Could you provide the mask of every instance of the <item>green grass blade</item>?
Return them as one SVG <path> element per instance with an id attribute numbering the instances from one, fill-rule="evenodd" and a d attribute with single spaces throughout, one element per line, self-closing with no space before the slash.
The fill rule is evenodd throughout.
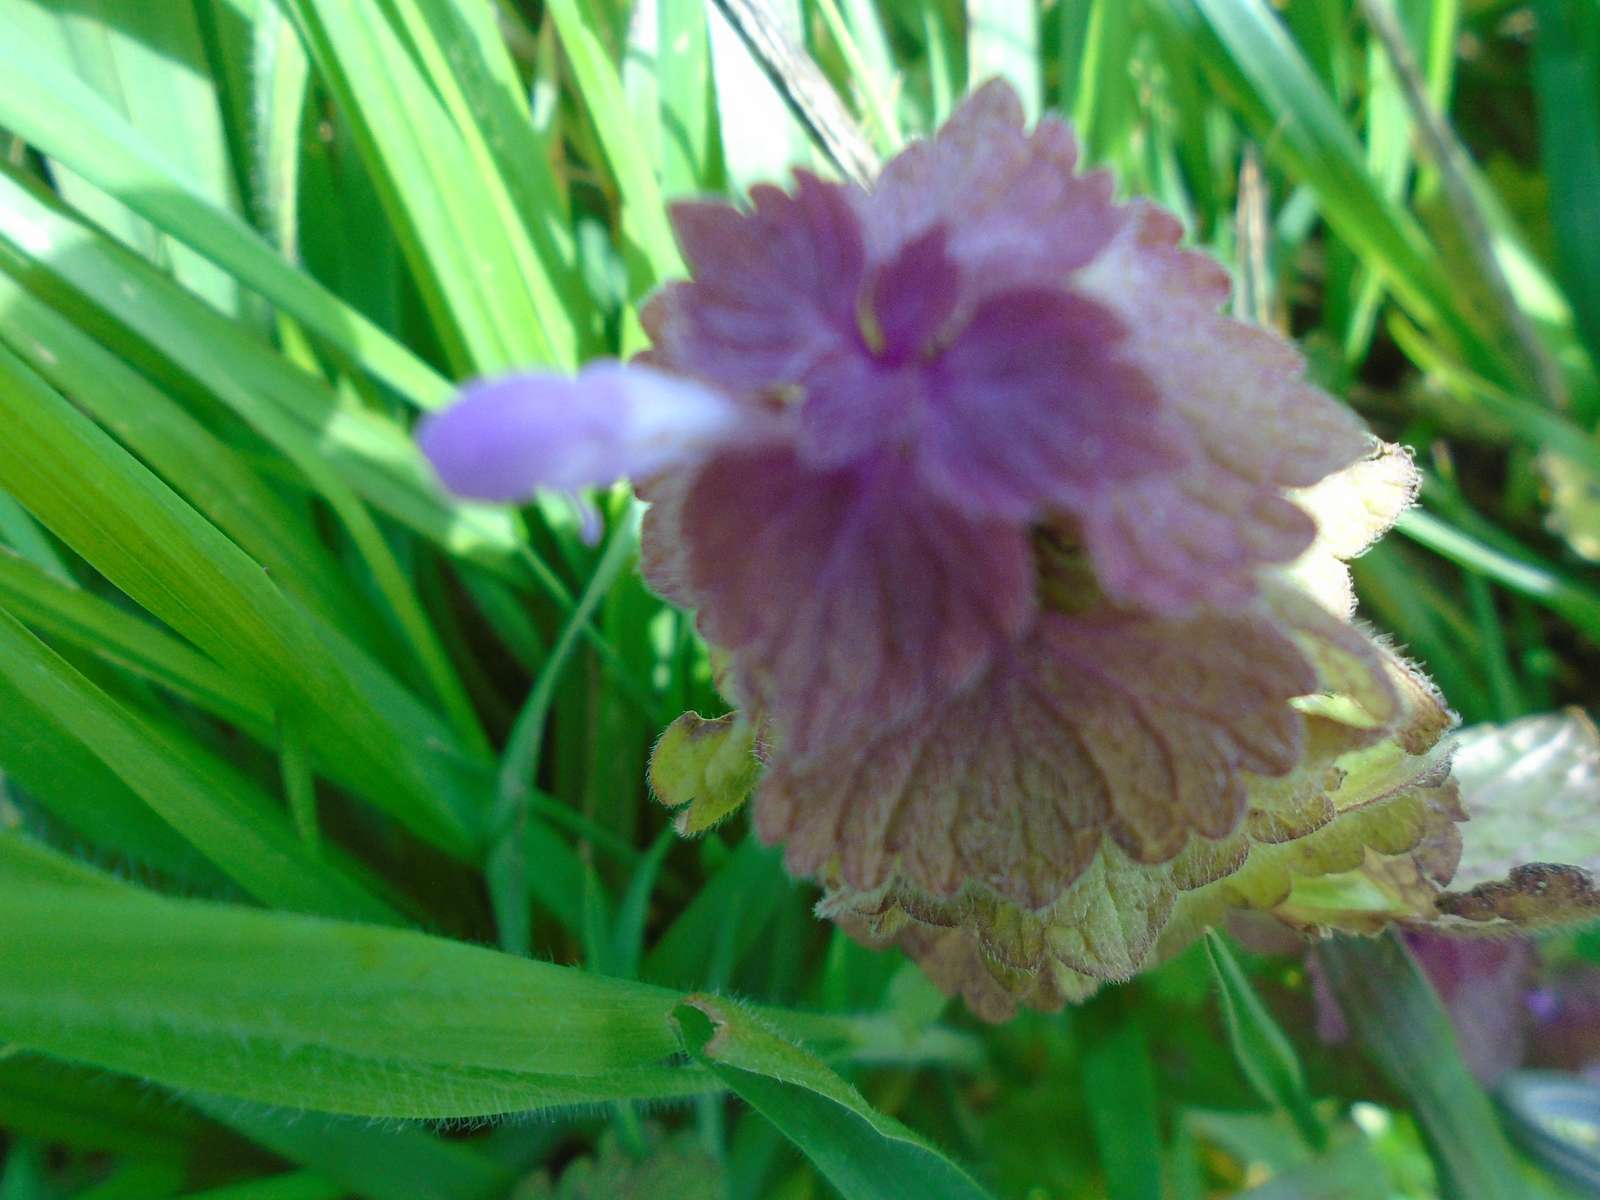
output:
<path id="1" fill-rule="evenodd" d="M 17 360 L 0 348 L 0 417 L 14 436 L 0 440 L 0 483 L 120 589 L 281 708 L 304 713 L 320 759 L 341 759 L 367 778 L 366 794 L 420 834 L 444 848 L 465 852 L 471 841 L 463 820 L 427 782 L 414 745 L 367 703 L 341 663 L 331 658 L 310 622 L 261 574 L 259 567 Z"/>
<path id="2" fill-rule="evenodd" d="M 1083 1085 L 1109 1193 L 1121 1200 L 1162 1200 L 1162 1166 L 1155 1073 L 1146 1036 L 1132 1018 L 1125 1018 L 1095 1039 L 1085 1052 L 1083 1068 Z"/>
<path id="3" fill-rule="evenodd" d="M 1287 1037 L 1263 1004 L 1223 938 L 1213 930 L 1206 935 L 1205 946 L 1221 1002 L 1235 1058 L 1258 1096 L 1288 1113 L 1308 1145 L 1318 1153 L 1327 1147 L 1327 1130 L 1315 1113 L 1302 1065 Z"/>
<path id="4" fill-rule="evenodd" d="M 1435 992 L 1396 934 L 1373 940 L 1343 936 L 1319 944 L 1316 952 L 1345 1017 L 1388 1082 L 1410 1101 L 1426 1133 L 1442 1177 L 1443 1193 L 1464 1200 L 1514 1200 L 1525 1195 L 1512 1152 L 1489 1102 L 1461 1059 L 1450 1020 Z"/>
<path id="5" fill-rule="evenodd" d="M 296 32 L 275 2 L 261 6 L 251 31 L 250 90 L 248 109 L 248 132 L 253 181 L 252 198 L 256 222 L 271 244 L 291 263 L 299 260 L 299 203 L 301 172 L 301 129 L 309 89 L 310 65 Z M 424 398 L 434 393 L 431 382 Z M 365 355 L 357 355 L 357 361 L 366 363 Z M 417 382 L 425 378 L 419 369 Z"/>
<path id="6" fill-rule="evenodd" d="M 60 583 L 73 587 L 76 583 L 58 551 L 35 519 L 10 495 L 0 490 L 0 543 Z"/>
<path id="7" fill-rule="evenodd" d="M 701 4 L 657 3 L 658 26 L 655 77 L 661 112 L 656 119 L 662 142 L 661 167 L 663 193 L 668 200 L 707 190 L 711 181 L 711 67 L 707 9 Z"/>
<path id="8" fill-rule="evenodd" d="M 199 902 L 169 900 L 136 891 L 26 884 L 0 876 L 0 940 L 9 950 L 0 966 L 0 1036 L 23 1046 L 181 1087 L 287 1106 L 383 1117 L 458 1117 L 633 1096 L 681 1094 L 704 1090 L 702 1073 L 663 1065 L 676 1046 L 667 1021 L 675 994 L 418 934 Z"/>
<path id="9" fill-rule="evenodd" d="M 577 0 L 549 0 L 547 8 L 573 69 L 576 85 L 593 120 L 600 145 L 621 193 L 623 237 L 647 272 L 633 281 L 635 298 L 660 281 L 683 273 L 684 268 L 666 213 L 657 179 L 642 139 L 635 131 L 618 72 Z"/>
<path id="10" fill-rule="evenodd" d="M 78 754 L 92 754 L 213 863 L 259 900 L 291 909 L 386 922 L 398 921 L 397 913 L 362 885 L 349 864 L 342 864 L 337 856 L 308 853 L 272 802 L 249 778 L 194 743 L 146 723 L 91 683 L 8 614 L 0 610 L 0 669 L 12 689 L 26 690 L 29 700 L 80 743 Z"/>
<path id="11" fill-rule="evenodd" d="M 643 962 L 641 978 L 682 987 L 721 986 L 732 967 L 744 958 L 772 917 L 780 897 L 791 885 L 782 871 L 780 852 L 763 846 L 752 835 L 730 856 L 720 870 L 700 888 L 692 902 L 658 939 Z"/>
<path id="12" fill-rule="evenodd" d="M 794 167 L 818 169 L 820 157 L 812 151 L 810 139 L 739 35 L 716 5 L 707 5 L 718 136 L 731 190 L 742 193 L 758 182 L 788 183 Z M 799 0 L 774 0 L 766 5 L 774 22 L 794 45 L 802 43 L 804 28 Z"/>
<path id="13" fill-rule="evenodd" d="M 83 743 L 7 673 L 0 673 L 0 769 L 7 775 L 7 786 L 0 799 L 13 804 L 20 784 L 22 812 L 31 815 L 39 808 L 93 852 L 139 868 L 152 869 L 201 892 L 226 892 L 230 887 L 225 877 L 100 759 L 85 751 Z"/>
<path id="14" fill-rule="evenodd" d="M 1591 356 L 1600 361 L 1600 241 L 1594 234 L 1600 227 L 1600 10 L 1586 0 L 1542 0 L 1536 7 L 1539 23 L 1533 78 L 1538 102 L 1541 159 L 1550 187 L 1550 212 L 1557 243 L 1557 267 Z"/>
<path id="15" fill-rule="evenodd" d="M 1585 634 L 1591 641 L 1600 644 L 1600 595 L 1567 579 L 1547 564 L 1521 556 L 1514 556 L 1481 541 L 1427 512 L 1413 511 L 1403 515 L 1397 527 L 1400 532 L 1420 544 L 1468 569 L 1476 571 L 1556 612 Z"/>
<path id="16" fill-rule="evenodd" d="M 511 60 L 491 9 L 457 0 L 393 0 L 393 5 L 429 79 L 443 101 L 474 165 L 475 179 L 488 192 L 507 229 L 506 243 L 519 255 L 518 265 L 535 309 L 551 343 L 555 365 L 571 368 L 580 359 L 591 302 L 580 278 L 568 203 L 549 164 L 547 142 L 536 127 L 515 65 Z"/>
<path id="17" fill-rule="evenodd" d="M 0 66 L 21 83 L 0 91 L 0 123 L 79 171 L 174 238 L 191 247 L 350 355 L 354 362 L 416 404 L 427 407 L 442 403 L 450 394 L 446 382 L 419 358 L 288 262 L 236 215 L 215 205 L 205 192 L 98 96 L 10 31 L 0 41 Z"/>
<path id="18" fill-rule="evenodd" d="M 56 1145 L 81 1150 L 123 1154 L 149 1160 L 183 1161 L 196 1137 L 221 1133 L 198 1120 L 193 1112 L 177 1106 L 152 1104 L 148 1089 L 131 1081 L 29 1054 L 12 1054 L 0 1058 L 0 1123 L 10 1134 L 36 1138 Z"/>
<path id="19" fill-rule="evenodd" d="M 0 340 L 41 376 L 114 434 L 220 529 L 267 568 L 281 586 L 314 611 L 359 629 L 360 611 L 306 516 L 293 510 L 223 439 L 210 431 L 198 418 L 73 322 L 27 292 L 15 279 L 0 273 Z"/>
<path id="20" fill-rule="evenodd" d="M 110 348 L 159 378 L 175 392 L 198 384 L 214 397 L 227 397 L 236 406 L 271 404 L 293 417 L 316 442 L 316 449 L 363 498 L 448 551 L 477 561 L 516 583 L 532 579 L 514 512 L 489 506 L 452 504 L 444 498 L 406 428 L 376 412 L 341 405 L 330 389 L 275 354 L 237 325 L 206 309 L 157 274 L 57 210 L 35 191 L 0 173 L 0 266 L 80 326 L 101 329 L 110 321 L 113 329 L 100 335 Z"/>
<path id="21" fill-rule="evenodd" d="M 487 870 L 502 948 L 522 954 L 529 950 L 527 867 L 527 829 L 532 816 L 529 806 L 534 781 L 537 776 L 548 717 L 555 690 L 583 628 L 625 566 L 629 564 L 637 547 L 639 515 L 638 506 L 632 504 L 611 537 L 579 602 L 568 617 L 513 726 L 499 767 L 491 826 L 494 843 Z"/>
<path id="22" fill-rule="evenodd" d="M 169 633 L 84 589 L 68 586 L 20 557 L 0 549 L 0 605 L 37 630 L 129 670 L 231 724 L 259 734 L 270 728 L 273 714 L 264 700 L 210 659 Z"/>
<path id="23" fill-rule="evenodd" d="M 1385 197 L 1367 170 L 1363 149 L 1331 97 L 1264 0 L 1162 0 L 1180 16 L 1191 8 L 1204 21 L 1187 24 L 1216 80 L 1241 107 L 1262 143 L 1315 191 L 1321 214 L 1346 242 L 1383 275 L 1392 292 L 1428 327 L 1447 330 L 1474 347 L 1481 339 L 1457 308 L 1455 295 L 1438 257 L 1411 216 Z M 1217 40 L 1203 39 L 1207 31 Z"/>
<path id="24" fill-rule="evenodd" d="M 384 6 L 335 0 L 286 0 L 318 71 L 356 132 L 361 152 L 456 374 L 485 374 L 531 364 L 570 365 L 572 334 L 559 312 L 542 313 L 529 285 L 537 276 L 538 257 L 497 184 L 486 185 L 477 177 L 482 167 L 435 87 L 407 45 L 407 36 Z"/>
<path id="25" fill-rule="evenodd" d="M 342 1192 L 373 1200 L 500 1200 L 513 1180 L 510 1172 L 477 1152 L 420 1130 L 376 1126 L 367 1121 L 308 1114 L 289 1115 L 201 1095 L 190 1102 L 217 1121 L 284 1158 L 337 1183 Z"/>
<path id="26" fill-rule="evenodd" d="M 992 77 L 1007 79 L 1016 89 L 1029 120 L 1037 117 L 1043 97 L 1040 69 L 1038 8 L 1034 0 L 989 0 L 985 3 L 968 5 L 967 17 L 968 89 L 973 90 Z"/>
<path id="27" fill-rule="evenodd" d="M 988 1194 L 961 1168 L 900 1123 L 872 1109 L 858 1092 L 818 1059 L 769 1030 L 733 1004 L 705 996 L 687 999 L 673 1014 L 685 1051 L 783 1132 L 848 1200 L 883 1200 L 910 1195 L 931 1200 L 981 1200 Z"/>
<path id="28" fill-rule="evenodd" d="M 192 4 L 147 4 L 137 0 L 100 0 L 91 20 L 41 0 L 4 0 L 0 5 L 0 57 L 12 82 L 0 107 L 53 105 L 58 116 L 69 118 L 79 107 L 112 117 L 131 139 L 150 146 L 188 180 L 191 191 L 209 207 L 230 213 L 239 203 L 215 84 L 209 73 L 196 11 Z M 60 164 L 52 173 L 62 195 L 73 205 L 171 273 L 179 282 L 225 313 L 238 313 L 240 296 L 234 279 L 166 230 L 158 233 L 138 217 L 146 215 L 106 183 L 93 162 L 40 146 Z M 22 131 L 7 115 L 0 115 L 0 124 Z M 44 87 L 31 72 L 36 70 L 52 84 Z"/>

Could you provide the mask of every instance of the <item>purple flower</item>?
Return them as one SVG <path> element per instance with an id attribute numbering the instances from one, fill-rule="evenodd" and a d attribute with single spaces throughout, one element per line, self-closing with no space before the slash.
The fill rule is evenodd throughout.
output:
<path id="1" fill-rule="evenodd" d="M 1028 132 L 1015 94 L 998 82 L 975 92 L 935 137 L 905 149 L 868 191 L 798 173 L 794 192 L 758 186 L 747 209 L 712 201 L 678 205 L 673 216 L 691 278 L 664 286 L 642 313 L 654 346 L 635 366 L 591 366 L 575 381 L 528 375 L 479 384 L 422 429 L 421 444 L 452 491 L 498 501 L 633 476 L 647 500 L 642 569 L 658 592 L 697 612 L 702 633 L 730 657 L 725 689 L 759 733 L 768 767 L 754 805 L 760 835 L 787 843 L 790 869 L 823 881 L 826 910 L 873 938 L 897 937 L 943 965 L 987 962 L 1010 995 L 1060 998 L 1141 968 L 1187 897 L 1222 903 L 1219 886 L 1255 856 L 1281 873 L 1279 847 L 1374 799 L 1366 774 L 1338 801 L 1344 759 L 1410 730 L 1383 802 L 1401 794 L 1446 725 L 1434 697 L 1387 651 L 1349 624 L 1348 578 L 1339 560 L 1363 549 L 1411 499 L 1415 476 L 1404 454 L 1382 450 L 1346 409 L 1304 381 L 1300 357 L 1275 335 L 1222 317 L 1228 275 L 1213 260 L 1179 248 L 1180 223 L 1149 203 L 1114 204 L 1106 174 L 1078 175 L 1072 134 L 1051 118 Z"/>

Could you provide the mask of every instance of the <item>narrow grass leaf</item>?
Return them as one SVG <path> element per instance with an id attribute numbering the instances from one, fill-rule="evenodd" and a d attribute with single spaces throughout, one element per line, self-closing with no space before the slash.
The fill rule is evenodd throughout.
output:
<path id="1" fill-rule="evenodd" d="M 531 578 L 519 559 L 524 553 L 514 513 L 479 505 L 451 505 L 442 495 L 407 431 L 395 421 L 375 412 L 340 405 L 331 390 L 268 349 L 242 327 L 206 309 L 161 276 L 66 215 L 33 188 L 0 173 L 0 267 L 81 327 L 98 329 L 108 348 L 177 391 L 197 383 L 213 396 L 229 396 L 236 404 L 272 404 L 290 414 L 316 439 L 318 451 L 363 498 L 451 552 L 476 560 L 516 582 Z"/>
<path id="2" fill-rule="evenodd" d="M 274 579 L 309 608 L 358 629 L 363 624 L 344 580 L 303 512 L 296 512 L 224 441 L 174 399 L 73 322 L 29 293 L 12 277 L 0 273 L 0 339 L 59 392 L 70 397 L 273 574 Z"/>
<path id="3" fill-rule="evenodd" d="M 419 406 L 435 406 L 448 398 L 448 384 L 419 358 L 304 273 L 297 270 L 235 214 L 216 205 L 213 198 L 101 98 L 22 38 L 9 34 L 0 40 L 0 65 L 16 83 L 0 92 L 0 120 L 43 151 L 59 158 L 178 241 L 184 243 L 351 355 L 351 359 Z"/>
<path id="4" fill-rule="evenodd" d="M 1600 225 L 1600 10 L 1586 0 L 1541 0 L 1535 7 L 1539 23 L 1533 77 L 1538 104 L 1541 159 L 1551 192 L 1550 211 L 1558 248 L 1556 264 L 1591 355 L 1600 360 L 1600 242 L 1593 234 Z"/>
<path id="5" fill-rule="evenodd" d="M 774 1033 L 733 1004 L 709 996 L 695 996 L 676 1007 L 672 1015 L 685 1051 L 783 1132 L 848 1200 L 882 1200 L 909 1195 L 930 1200 L 980 1200 L 988 1194 L 961 1168 L 900 1123 L 874 1110 L 855 1089 L 811 1054 Z"/>
<path id="6" fill-rule="evenodd" d="M 0 110 L 52 103 L 60 117 L 70 118 L 77 106 L 113 117 L 134 141 L 151 146 L 189 181 L 190 190 L 208 206 L 229 213 L 239 203 L 215 84 L 209 73 L 195 7 L 189 4 L 148 4 L 135 0 L 100 0 L 91 20 L 41 0 L 4 0 L 0 5 L 0 57 L 12 82 Z M 39 149 L 55 159 L 52 175 L 61 194 L 72 204 L 221 311 L 235 315 L 239 309 L 239 289 L 231 276 L 176 239 L 145 224 L 138 207 L 109 187 L 92 162 L 56 153 L 58 147 L 41 145 Z M 0 122 L 26 137 L 21 124 L 1 115 Z M 22 68 L 38 71 L 54 85 L 44 86 Z"/>
<path id="7" fill-rule="evenodd" d="M 273 804 L 246 776 L 199 746 L 148 724 L 120 706 L 4 612 L 0 610 L 0 674 L 80 743 L 78 754 L 92 754 L 213 863 L 259 901 L 287 908 L 385 922 L 398 921 L 397 913 L 359 882 L 352 864 L 342 863 L 339 856 L 308 853 Z"/>
<path id="8" fill-rule="evenodd" d="M 1392 292 L 1427 325 L 1451 332 L 1471 347 L 1482 341 L 1461 311 L 1439 258 L 1412 217 L 1384 196 L 1366 167 L 1364 150 L 1333 100 L 1265 0 L 1161 0 L 1179 16 L 1191 10 L 1204 21 L 1188 23 L 1215 81 L 1222 82 L 1266 147 L 1315 191 L 1319 211 L 1340 236 L 1383 274 Z"/>
<path id="9" fill-rule="evenodd" d="M 744 192 L 760 181 L 786 184 L 794 167 L 819 168 L 819 156 L 812 151 L 810 140 L 735 29 L 716 5 L 708 5 L 711 61 L 718 134 L 731 190 Z M 804 28 L 798 0 L 775 0 L 766 6 L 774 22 L 794 44 L 802 41 Z"/>
<path id="10" fill-rule="evenodd" d="M 1109 1193 L 1121 1200 L 1162 1200 L 1162 1161 L 1154 1068 L 1145 1034 L 1132 1018 L 1125 1018 L 1092 1042 L 1086 1053 L 1083 1066 L 1083 1083 L 1093 1129 Z"/>
<path id="11" fill-rule="evenodd" d="M 1287 1112 L 1312 1150 L 1320 1151 L 1327 1146 L 1327 1130 L 1315 1113 L 1302 1066 L 1291 1043 L 1261 1001 L 1223 938 L 1213 930 L 1206 935 L 1205 946 L 1221 1003 L 1234 1055 L 1250 1084 L 1265 1101 Z"/>
<path id="12" fill-rule="evenodd" d="M 0 1124 L 12 1135 L 26 1137 L 77 1150 L 124 1154 L 148 1160 L 183 1161 L 196 1138 L 221 1133 L 205 1125 L 193 1112 L 174 1103 L 154 1101 L 148 1088 L 130 1081 L 32 1054 L 20 1053 L 0 1057 Z"/>
<path id="13" fill-rule="evenodd" d="M 472 842 L 463 818 L 427 785 L 418 749 L 366 702 L 344 666 L 330 657 L 306 616 L 289 604 L 252 561 L 17 360 L 0 347 L 0 417 L 14 435 L 0 442 L 0 481 L 60 537 L 127 594 L 280 707 L 303 711 L 320 758 L 342 758 L 368 780 L 367 796 L 441 848 L 466 852 Z"/>
<path id="14" fill-rule="evenodd" d="M 682 273 L 684 268 L 665 210 L 659 186 L 644 142 L 636 133 L 617 69 L 577 0 L 548 0 L 547 8 L 572 68 L 576 85 L 594 124 L 599 143 L 621 193 L 623 235 L 644 265 L 647 273 L 634 281 L 635 297 L 662 280 Z"/>
<path id="15" fill-rule="evenodd" d="M 263 697 L 188 644 L 150 622 L 85 589 L 67 585 L 20 557 L 0 548 L 0 606 L 37 631 L 135 673 L 228 723 L 260 735 L 271 728 L 273 713 Z"/>
<path id="16" fill-rule="evenodd" d="M 0 770 L 8 777 L 0 798 L 19 805 L 27 815 L 41 809 L 77 838 L 84 849 L 138 868 L 155 869 L 190 888 L 215 894 L 231 888 L 226 877 L 97 757 L 85 751 L 83 743 L 5 673 L 0 673 Z"/>
<path id="17" fill-rule="evenodd" d="M 511 1172 L 475 1150 L 419 1129 L 381 1127 L 364 1120 L 308 1114 L 290 1115 L 204 1095 L 190 1097 L 190 1103 L 218 1122 L 288 1160 L 336 1183 L 339 1195 L 350 1194 L 369 1200 L 499 1200 L 513 1181 Z"/>
<path id="18" fill-rule="evenodd" d="M 528 270 L 535 257 L 524 230 L 508 222 L 508 215 L 478 180 L 473 156 L 441 98 L 419 64 L 388 7 L 339 0 L 285 0 L 316 67 L 356 134 L 361 153 L 456 374 L 483 374 L 531 364 L 560 364 L 559 334 L 545 327 L 528 288 Z"/>
<path id="19" fill-rule="evenodd" d="M 251 30 L 250 89 L 248 121 L 254 215 L 257 224 L 272 245 L 291 263 L 299 260 L 299 208 L 301 169 L 301 130 L 309 91 L 310 65 L 297 34 L 277 3 L 262 4 Z M 424 401 L 436 391 L 430 382 Z"/>
<path id="20" fill-rule="evenodd" d="M 1443 1183 L 1443 1193 L 1463 1200 L 1512 1200 L 1525 1195 L 1512 1153 L 1490 1103 L 1462 1061 L 1448 1015 L 1429 982 L 1395 934 L 1375 939 L 1338 937 L 1319 944 L 1316 953 L 1346 1019 L 1383 1075 L 1410 1102 L 1425 1132 Z"/>
<path id="21" fill-rule="evenodd" d="M 9 950 L 0 965 L 0 1036 L 22 1046 L 190 1089 L 277 1105 L 383 1117 L 461 1117 L 627 1097 L 679 1095 L 702 1091 L 709 1082 L 701 1071 L 666 1064 L 676 1045 L 667 1020 L 677 997 L 670 992 L 510 956 L 422 934 L 117 890 L 17 882 L 0 875 L 0 940 Z"/>
<path id="22" fill-rule="evenodd" d="M 1029 120 L 1037 117 L 1043 97 L 1040 73 L 1039 14 L 1035 0 L 987 0 L 967 6 L 967 39 L 968 89 L 974 90 L 991 77 L 1007 79 L 1016 89 Z"/>

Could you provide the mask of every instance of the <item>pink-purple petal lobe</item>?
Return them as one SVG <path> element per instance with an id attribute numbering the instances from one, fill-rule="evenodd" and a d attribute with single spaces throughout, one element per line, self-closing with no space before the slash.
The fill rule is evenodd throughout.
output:
<path id="1" fill-rule="evenodd" d="M 722 202 L 690 201 L 673 206 L 672 219 L 693 278 L 665 286 L 645 307 L 641 320 L 655 343 L 652 360 L 740 394 L 763 392 L 798 382 L 815 362 L 838 352 L 842 343 L 859 343 L 856 304 L 866 266 L 860 224 L 846 188 L 797 171 L 797 191 L 791 196 L 767 184 L 753 190 L 754 212 L 746 213 Z"/>
<path id="2" fill-rule="evenodd" d="M 948 252 L 948 232 L 940 225 L 901 246 L 894 256 L 871 272 L 864 295 L 862 320 L 871 349 L 879 360 L 896 365 L 933 350 L 940 332 L 953 315 L 961 299 L 961 273 Z"/>
<path id="3" fill-rule="evenodd" d="M 1160 398 L 1143 374 L 1116 355 L 1123 325 L 1108 308 L 1064 290 L 1038 288 L 995 294 L 980 305 L 945 352 L 929 368 L 929 397 L 920 437 L 919 469 L 927 486 L 961 508 L 1012 519 L 1027 519 L 1047 506 L 1060 506 L 1081 515 L 1092 509 L 1103 494 L 1129 481 L 1170 471 L 1188 463 L 1188 449 L 1181 428 L 1164 419 Z"/>
<path id="4" fill-rule="evenodd" d="M 719 443 L 737 438 L 760 419 L 714 389 L 651 368 L 603 362 L 586 367 L 575 379 L 541 372 L 478 381 L 465 388 L 452 406 L 424 419 L 417 433 L 419 445 L 445 487 L 459 497 L 498 502 L 526 501 L 539 489 L 570 491 L 611 484 L 625 477 L 646 476 L 695 460 Z"/>
<path id="5" fill-rule="evenodd" d="M 666 587 L 694 596 L 706 639 L 732 651 L 740 698 L 772 720 L 786 760 L 801 761 L 816 753 L 868 739 L 965 688 L 995 655 L 1018 637 L 1035 615 L 1033 565 L 1024 528 L 970 517 L 920 493 L 905 463 L 891 456 L 828 472 L 811 469 L 783 444 L 720 453 L 705 464 L 660 515 L 683 535 L 684 555 L 647 553 L 646 565 L 659 567 Z"/>

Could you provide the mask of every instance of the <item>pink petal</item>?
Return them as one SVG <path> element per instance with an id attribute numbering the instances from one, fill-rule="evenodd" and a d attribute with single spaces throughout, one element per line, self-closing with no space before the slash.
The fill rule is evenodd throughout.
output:
<path id="1" fill-rule="evenodd" d="M 1105 173 L 1077 176 L 1078 151 L 1074 137 L 1063 123 L 1047 118 L 1028 134 L 1021 106 L 1010 86 L 995 79 L 969 96 L 932 140 L 914 143 L 887 165 L 862 208 L 869 252 L 876 259 L 887 258 L 893 249 L 940 225 L 950 232 L 949 252 L 962 270 L 973 301 L 996 289 L 1061 284 L 1105 245 L 1126 218 L 1111 202 L 1111 179 Z"/>
<path id="2" fill-rule="evenodd" d="M 654 554 L 650 576 L 696 604 L 707 640 L 733 651 L 740 697 L 774 721 L 785 761 L 801 761 L 820 749 L 859 741 L 966 687 L 996 653 L 1018 635 L 1034 614 L 1034 583 L 1026 530 L 967 517 L 921 494 L 904 463 L 891 458 L 833 472 L 810 470 L 785 446 L 723 452 L 704 465 L 662 516 L 674 522 L 687 550 L 681 558 Z"/>
<path id="3" fill-rule="evenodd" d="M 759 392 L 799 381 L 814 362 L 860 340 L 855 304 L 866 263 L 858 218 L 843 187 L 797 171 L 797 191 L 793 197 L 768 184 L 753 189 L 754 212 L 743 213 L 725 203 L 696 201 L 674 206 L 673 218 L 679 241 L 693 272 L 692 281 L 669 284 L 645 307 L 642 321 L 656 343 L 653 362 L 703 378 L 735 392 Z"/>
<path id="4" fill-rule="evenodd" d="M 1118 351 L 1154 384 L 1166 408 L 1186 424 L 1200 450 L 1185 472 L 1143 482 L 1119 495 L 1115 510 L 1098 514 L 1086 536 L 1106 588 L 1122 600 L 1166 612 L 1184 611 L 1199 603 L 1242 605 L 1256 594 L 1255 575 L 1262 567 L 1292 561 L 1310 544 L 1316 530 L 1312 520 L 1292 510 L 1282 490 L 1307 486 L 1366 455 L 1371 439 L 1348 409 L 1303 380 L 1303 359 L 1282 338 L 1219 315 L 1228 293 L 1228 274 L 1210 258 L 1177 248 L 1182 226 L 1169 213 L 1138 203 L 1134 218 L 1075 280 L 1074 285 L 1120 315 L 1128 332 Z"/>
<path id="5" fill-rule="evenodd" d="M 1159 397 L 1142 374 L 1115 356 L 1124 328 L 1106 307 L 1060 290 L 1034 289 L 1001 293 L 983 301 L 949 349 L 931 366 L 931 394 L 919 452 L 920 472 L 929 487 L 969 511 L 1024 520 L 1055 504 L 1081 514 L 1099 502 L 1101 496 L 1133 479 L 1181 466 L 1187 458 L 1181 432 L 1163 419 Z"/>

